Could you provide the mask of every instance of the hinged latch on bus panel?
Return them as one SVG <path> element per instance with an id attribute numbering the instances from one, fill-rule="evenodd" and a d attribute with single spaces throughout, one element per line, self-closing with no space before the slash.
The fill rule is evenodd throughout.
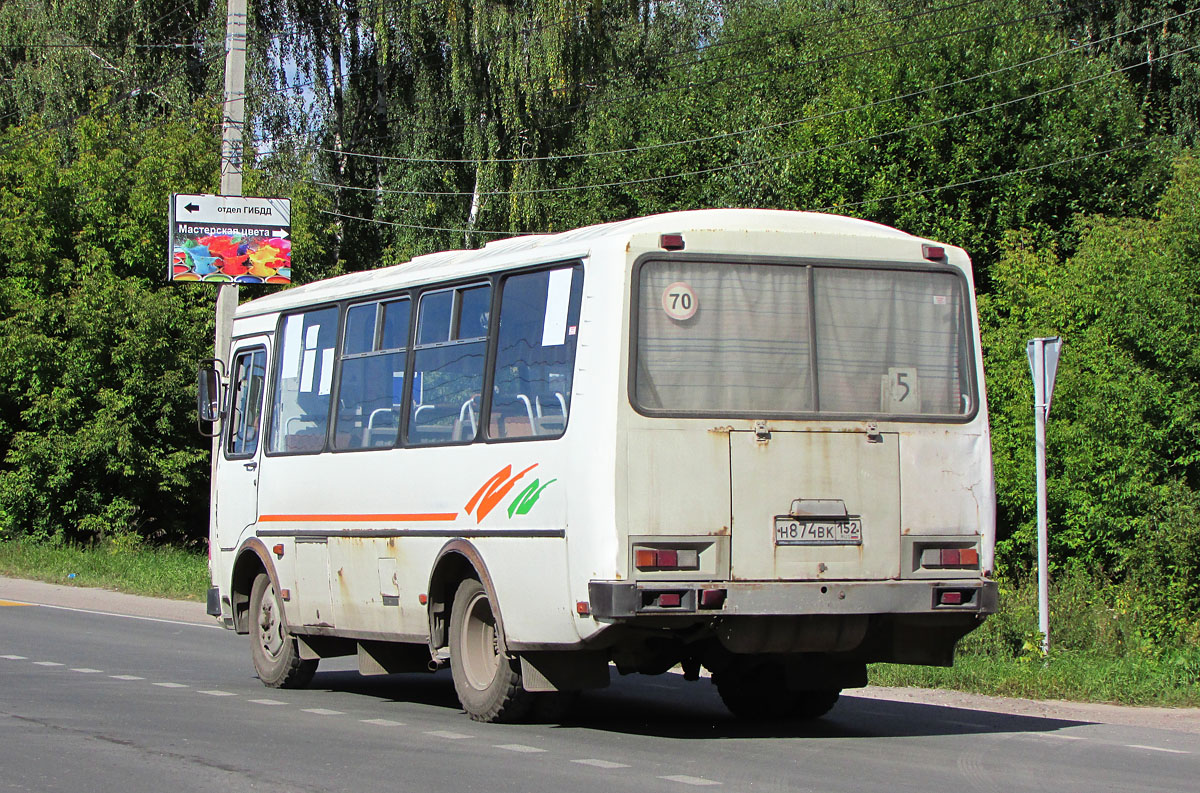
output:
<path id="1" fill-rule="evenodd" d="M 754 429 L 756 441 L 765 443 L 771 439 L 771 432 L 765 420 L 756 420 L 754 423 Z"/>

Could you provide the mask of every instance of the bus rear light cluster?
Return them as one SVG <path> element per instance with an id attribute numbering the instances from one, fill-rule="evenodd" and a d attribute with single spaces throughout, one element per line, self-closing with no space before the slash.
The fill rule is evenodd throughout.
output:
<path id="1" fill-rule="evenodd" d="M 727 597 L 727 590 L 723 588 L 711 588 L 697 589 L 688 588 L 684 589 L 647 589 L 641 591 L 641 604 L 639 610 L 643 612 L 676 611 L 693 613 L 699 610 L 720 610 L 724 607 Z"/>
<path id="2" fill-rule="evenodd" d="M 921 555 L 921 566 L 928 569 L 979 569 L 979 555 L 977 548 L 930 547 L 924 549 Z"/>
<path id="3" fill-rule="evenodd" d="M 634 554 L 637 569 L 645 571 L 658 570 L 699 570 L 699 551 L 695 549 L 666 549 L 636 548 Z"/>

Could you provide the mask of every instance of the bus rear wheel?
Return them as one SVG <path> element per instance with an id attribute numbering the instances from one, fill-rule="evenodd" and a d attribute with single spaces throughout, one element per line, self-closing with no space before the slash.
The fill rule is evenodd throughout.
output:
<path id="1" fill-rule="evenodd" d="M 456 692 L 464 709 L 473 720 L 484 722 L 506 722 L 518 720 L 528 713 L 534 701 L 533 695 L 522 688 L 519 659 L 508 657 L 504 651 L 503 637 L 487 591 L 477 579 L 466 579 L 459 586 L 453 601 L 450 625 L 451 670 Z"/>
<path id="2" fill-rule="evenodd" d="M 785 670 L 779 663 L 765 663 L 754 667 L 739 665 L 713 676 L 713 681 L 723 702 L 730 711 L 739 718 L 761 720 L 787 720 L 798 721 L 816 719 L 826 714 L 836 704 L 841 692 L 840 688 L 799 691 L 790 690 L 786 687 Z"/>
<path id="3" fill-rule="evenodd" d="M 255 578 L 251 591 L 250 608 L 252 648 L 252 658 L 257 674 L 264 685 L 274 688 L 302 688 L 312 680 L 318 665 L 318 660 L 301 660 L 296 639 L 286 627 L 281 604 L 276 588 L 267 573 L 261 573 Z"/>

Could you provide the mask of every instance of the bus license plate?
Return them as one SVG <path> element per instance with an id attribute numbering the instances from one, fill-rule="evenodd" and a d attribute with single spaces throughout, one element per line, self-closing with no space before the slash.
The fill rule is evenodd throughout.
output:
<path id="1" fill-rule="evenodd" d="M 799 519 L 791 516 L 775 516 L 775 545 L 862 545 L 862 524 L 860 519 L 830 520 Z"/>

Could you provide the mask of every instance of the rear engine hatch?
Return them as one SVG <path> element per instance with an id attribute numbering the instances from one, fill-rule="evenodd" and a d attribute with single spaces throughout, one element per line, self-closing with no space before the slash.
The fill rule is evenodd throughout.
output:
<path id="1" fill-rule="evenodd" d="M 765 427 L 756 432 L 736 430 L 729 432 L 732 500 L 731 549 L 732 577 L 737 580 L 896 579 L 900 574 L 900 515 L 899 436 L 894 433 L 869 433 L 862 431 L 769 431 Z"/>

